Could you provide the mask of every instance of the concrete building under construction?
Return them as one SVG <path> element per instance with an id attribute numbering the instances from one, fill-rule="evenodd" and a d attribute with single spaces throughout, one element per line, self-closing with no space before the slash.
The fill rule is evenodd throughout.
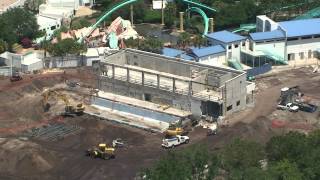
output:
<path id="1" fill-rule="evenodd" d="M 99 90 L 107 92 L 146 101 L 161 105 L 163 105 L 192 113 L 195 117 L 204 116 L 210 116 L 216 118 L 220 116 L 225 116 L 234 112 L 245 108 L 247 104 L 247 89 L 246 72 L 211 66 L 193 62 L 185 61 L 156 54 L 132 49 L 125 49 L 106 57 L 99 65 Z"/>

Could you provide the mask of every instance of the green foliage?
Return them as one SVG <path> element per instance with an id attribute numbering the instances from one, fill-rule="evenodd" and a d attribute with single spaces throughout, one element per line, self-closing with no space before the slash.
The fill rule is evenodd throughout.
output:
<path id="1" fill-rule="evenodd" d="M 209 153 L 208 148 L 202 145 L 193 146 L 180 152 L 169 152 L 168 155 L 163 158 L 158 162 L 154 168 L 145 170 L 143 174 L 146 174 L 146 179 L 159 180 L 169 180 L 176 179 L 174 180 L 197 179 L 206 179 L 206 178 L 210 179 L 217 175 L 218 169 L 220 163 L 217 156 L 213 155 Z"/>
<path id="2" fill-rule="evenodd" d="M 5 40 L 0 39 L 0 54 L 8 50 L 8 46 L 7 42 L 3 41 Z"/>
<path id="3" fill-rule="evenodd" d="M 165 156 L 151 168 L 142 172 L 149 179 L 220 179 L 219 177 L 224 177 L 221 179 L 240 180 L 303 180 L 316 180 L 320 179 L 320 130 L 316 130 L 307 136 L 301 133 L 295 132 L 291 132 L 285 135 L 271 138 L 265 147 L 255 142 L 245 140 L 237 139 L 226 145 L 217 152 L 211 153 L 206 146 L 194 146 L 174 152 L 169 151 L 168 155 Z M 267 162 L 262 166 L 261 160 Z"/>
<path id="4" fill-rule="evenodd" d="M 22 39 L 23 38 L 35 39 L 38 35 L 39 34 L 38 29 L 38 25 L 35 16 L 27 10 L 20 8 L 12 8 L 0 15 L 0 38 L 8 43 L 10 50 L 14 43 L 19 43 Z"/>
<path id="5" fill-rule="evenodd" d="M 76 19 L 71 22 L 71 29 L 74 30 L 80 29 L 84 27 L 88 27 L 92 25 L 91 24 L 88 20 L 84 18 L 79 18 L 81 19 Z"/>
<path id="6" fill-rule="evenodd" d="M 162 41 L 158 39 L 153 37 L 148 37 L 150 38 L 146 38 L 142 43 L 140 43 L 138 48 L 141 50 L 160 54 L 162 53 L 163 46 L 163 42 Z"/>
<path id="7" fill-rule="evenodd" d="M 55 44 L 50 45 L 48 49 L 48 51 L 51 55 L 56 56 L 64 56 L 68 54 L 72 54 L 77 55 L 86 51 L 86 48 L 84 44 L 79 44 L 76 40 L 68 38 L 69 39 L 66 39 L 62 40 Z"/>
<path id="8" fill-rule="evenodd" d="M 266 150 L 268 155 L 268 159 L 272 161 L 279 161 L 284 159 L 293 160 L 300 158 L 304 158 L 302 156 L 306 150 L 306 136 L 303 134 L 296 132 L 291 132 L 283 136 L 280 136 L 274 137 L 267 143 L 266 148 Z"/>
<path id="9" fill-rule="evenodd" d="M 65 33 L 69 31 L 68 27 L 64 26 L 62 26 L 58 29 L 57 29 L 54 31 L 52 36 L 53 38 L 56 37 L 60 40 L 61 38 L 61 32 L 64 32 Z"/>
<path id="10" fill-rule="evenodd" d="M 230 144 L 225 147 L 221 155 L 222 156 L 224 168 L 228 170 L 236 169 L 240 169 L 240 170 L 249 168 L 250 167 L 259 167 L 260 165 L 259 161 L 264 159 L 265 157 L 264 151 L 262 146 L 259 144 L 255 142 L 246 141 L 244 140 L 236 139 Z"/>
<path id="11" fill-rule="evenodd" d="M 36 12 L 39 10 L 39 6 L 42 4 L 44 4 L 47 2 L 44 0 L 26 0 L 24 5 L 25 7 L 26 8 L 31 11 Z"/>
<path id="12" fill-rule="evenodd" d="M 146 10 L 144 18 L 144 22 L 153 23 L 157 23 L 161 22 L 161 11 L 150 10 Z"/>
<path id="13" fill-rule="evenodd" d="M 177 8 L 175 3 L 171 2 L 169 2 L 169 4 L 168 2 L 164 11 L 165 15 L 164 16 L 165 21 L 165 25 L 167 28 L 171 28 L 174 24 L 176 19 L 177 12 Z"/>
<path id="14" fill-rule="evenodd" d="M 190 45 L 191 41 L 191 36 L 188 32 L 184 32 L 179 35 L 177 43 L 180 47 L 185 48 Z"/>
<path id="15" fill-rule="evenodd" d="M 284 159 L 271 166 L 269 169 L 269 173 L 272 178 L 272 179 L 287 180 L 301 180 L 303 179 L 303 175 L 299 170 L 296 164 L 297 163 L 292 163 L 285 159 Z"/>

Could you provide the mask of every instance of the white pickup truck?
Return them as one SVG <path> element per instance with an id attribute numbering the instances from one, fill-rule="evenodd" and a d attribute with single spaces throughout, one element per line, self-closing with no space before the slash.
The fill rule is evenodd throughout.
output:
<path id="1" fill-rule="evenodd" d="M 287 103 L 289 104 L 284 105 L 286 106 L 278 104 L 277 108 L 283 110 L 287 110 L 291 112 L 298 112 L 299 109 L 300 108 L 292 103 Z"/>
<path id="2" fill-rule="evenodd" d="M 172 148 L 176 146 L 180 145 L 184 143 L 187 144 L 189 141 L 190 140 L 188 136 L 182 136 L 178 135 L 172 138 L 167 139 L 163 139 L 162 146 L 162 147 L 167 148 Z"/>

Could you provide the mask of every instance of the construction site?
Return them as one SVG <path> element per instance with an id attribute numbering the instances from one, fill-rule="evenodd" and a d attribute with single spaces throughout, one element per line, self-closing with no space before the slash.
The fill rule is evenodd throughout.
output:
<path id="1" fill-rule="evenodd" d="M 165 154 L 167 150 L 160 147 L 165 132 L 157 131 L 152 125 L 148 128 L 131 123 L 140 118 L 136 115 L 129 115 L 130 112 L 118 112 L 122 109 L 130 109 L 135 102 L 135 108 L 130 111 L 148 114 L 147 118 L 139 120 L 146 122 L 153 118 L 164 118 L 168 122 L 175 121 L 179 115 L 185 119 L 193 114 L 189 110 L 177 109 L 167 104 L 166 108 L 155 106 L 152 94 L 149 102 L 144 101 L 149 108 L 140 106 L 143 95 L 138 95 L 140 99 L 129 97 L 125 100 L 120 98 L 128 91 L 115 93 L 100 91 L 99 89 L 109 90 L 100 78 L 110 76 L 115 71 L 97 71 L 106 73 L 98 74 L 92 69 L 83 68 L 79 69 L 49 70 L 37 75 L 24 75 L 21 80 L 12 82 L 6 78 L 0 80 L 0 118 L 1 122 L 0 133 L 0 158 L 0 179 L 115 179 L 133 179 L 141 169 L 151 166 L 160 156 Z M 177 148 L 176 150 L 195 144 L 202 143 L 208 144 L 211 148 L 216 149 L 231 141 L 234 137 L 241 137 L 265 143 L 272 136 L 294 130 L 307 133 L 319 127 L 320 114 L 318 110 L 311 112 L 300 111 L 296 112 L 281 110 L 277 108 L 284 87 L 294 87 L 299 86 L 299 92 L 304 94 L 303 101 L 318 106 L 320 102 L 320 93 L 318 89 L 320 81 L 319 74 L 312 72 L 312 68 L 301 68 L 288 71 L 278 72 L 259 77 L 256 81 L 256 88 L 253 92 L 254 103 L 249 104 L 247 108 L 225 116 L 218 126 L 218 133 L 214 136 L 207 136 L 207 130 L 200 126 L 189 126 L 188 133 L 190 143 Z M 135 64 L 129 67 L 130 75 L 135 75 L 131 70 L 146 72 L 144 82 L 154 82 L 146 69 Z M 123 71 L 117 69 L 120 65 L 111 64 L 116 70 L 113 77 L 120 82 L 119 75 L 127 76 Z M 98 97 L 109 101 L 112 106 L 101 109 L 98 104 Z M 172 92 L 172 87 L 167 90 L 152 90 L 160 94 Z M 106 160 L 86 157 L 86 155 L 96 157 L 95 153 Z M 110 66 L 110 60 L 100 63 L 105 67 Z M 122 52 L 124 56 L 132 56 L 136 54 L 130 52 Z M 188 83 L 175 83 L 177 87 L 185 87 Z M 128 58 L 133 61 L 127 64 L 134 64 L 134 58 Z M 101 153 L 101 148 L 105 149 L 106 154 Z M 136 84 L 141 84 L 142 82 L 136 79 Z M 162 72 L 158 72 L 159 76 L 164 76 Z M 98 148 L 89 149 L 99 144 Z M 183 95 L 176 91 L 177 96 Z M 198 120 L 202 117 L 193 117 Z M 180 77 L 174 76 L 178 81 Z M 140 90 L 145 89 L 141 85 Z M 193 67 L 193 63 L 188 66 Z M 129 81 L 133 81 L 132 76 Z"/>

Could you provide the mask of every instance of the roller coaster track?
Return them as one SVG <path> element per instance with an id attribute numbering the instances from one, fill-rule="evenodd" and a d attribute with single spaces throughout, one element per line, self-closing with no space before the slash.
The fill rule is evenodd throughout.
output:
<path id="1" fill-rule="evenodd" d="M 80 43 L 94 31 L 98 26 L 114 12 L 119 9 L 127 5 L 137 2 L 139 0 L 125 0 L 113 6 L 109 9 L 100 17 L 96 23 L 91 26 L 90 25 L 90 29 L 85 35 L 84 33 L 83 37 L 78 40 Z M 207 17 L 203 10 L 201 9 L 213 12 L 216 12 L 217 10 L 213 8 L 207 6 L 198 2 L 197 2 L 190 0 L 181 0 L 182 2 L 192 6 L 194 7 L 189 8 L 190 11 L 194 11 L 197 12 L 203 17 L 205 22 L 204 21 L 205 27 L 209 25 L 205 23 L 208 20 L 204 18 L 208 18 Z M 207 28 L 208 30 L 208 26 Z"/>

